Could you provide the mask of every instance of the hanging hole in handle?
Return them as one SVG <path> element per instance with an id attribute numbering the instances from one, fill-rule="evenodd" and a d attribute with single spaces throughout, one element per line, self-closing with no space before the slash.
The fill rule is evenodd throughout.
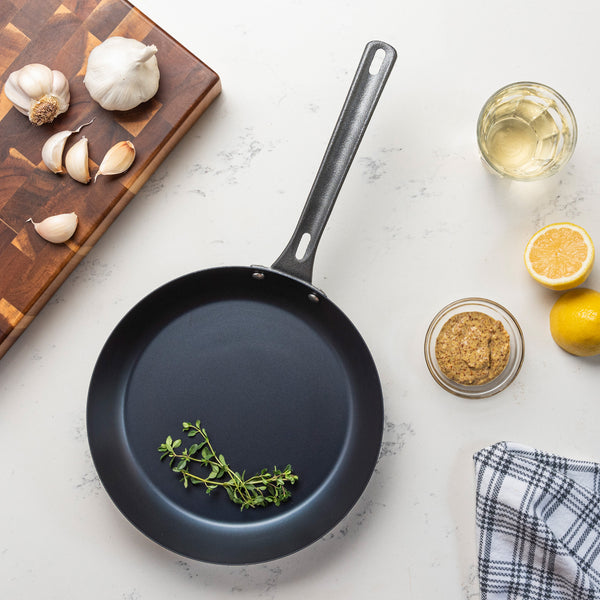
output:
<path id="1" fill-rule="evenodd" d="M 386 53 L 384 49 L 381 48 L 376 51 L 370 66 L 369 69 L 369 73 L 372 75 L 376 75 L 379 71 L 383 63 Z"/>
<path id="2" fill-rule="evenodd" d="M 301 238 L 296 250 L 295 254 L 295 258 L 299 261 L 303 259 L 306 254 L 307 249 L 311 239 L 311 235 L 308 233 L 304 233 Z"/>

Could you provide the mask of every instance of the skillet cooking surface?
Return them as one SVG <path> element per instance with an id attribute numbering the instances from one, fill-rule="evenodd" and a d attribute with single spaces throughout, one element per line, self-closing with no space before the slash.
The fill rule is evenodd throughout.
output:
<path id="1" fill-rule="evenodd" d="M 368 349 L 352 323 L 334 304 L 320 294 L 318 303 L 307 297 L 316 290 L 292 277 L 266 269 L 229 267 L 201 271 L 170 282 L 145 298 L 125 316 L 103 347 L 92 377 L 88 400 L 87 427 L 93 460 L 106 490 L 123 514 L 148 537 L 176 552 L 195 559 L 226 564 L 262 562 L 292 553 L 322 537 L 348 513 L 365 488 L 378 458 L 383 426 L 383 404 L 378 374 Z M 181 422 L 201 420 L 217 453 L 223 453 L 232 469 L 252 474 L 264 467 L 291 465 L 300 480 L 290 488 L 293 498 L 281 505 L 240 511 L 221 489 L 208 496 L 201 485 L 186 489 L 156 450 L 168 434 L 183 441 L 182 448 L 192 443 L 181 430 Z"/>

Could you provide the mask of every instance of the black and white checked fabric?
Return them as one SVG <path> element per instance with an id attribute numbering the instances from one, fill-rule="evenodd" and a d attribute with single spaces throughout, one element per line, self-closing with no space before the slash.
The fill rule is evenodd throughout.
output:
<path id="1" fill-rule="evenodd" d="M 476 477 L 476 520 L 479 536 L 479 579 L 482 600 L 600 600 L 600 464 L 564 458 L 511 442 L 501 442 L 477 452 L 474 456 Z"/>

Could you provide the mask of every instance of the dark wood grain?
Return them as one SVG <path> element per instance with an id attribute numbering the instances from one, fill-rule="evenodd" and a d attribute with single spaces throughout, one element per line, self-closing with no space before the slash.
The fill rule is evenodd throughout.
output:
<path id="1" fill-rule="evenodd" d="M 0 82 L 3 87 L 10 73 L 29 63 L 40 62 L 63 72 L 70 81 L 71 103 L 69 110 L 50 125 L 35 127 L 10 104 L 4 93 L 0 94 L 0 358 L 4 354 L 65 279 L 124 208 L 183 135 L 221 91 L 220 79 L 216 73 L 125 0 L 0 0 Z M 90 50 L 114 34 L 157 45 L 161 76 L 159 90 L 153 99 L 125 113 L 105 111 L 90 98 L 82 82 Z M 136 160 L 128 172 L 118 177 L 100 177 L 97 182 L 83 185 L 66 176 L 55 175 L 46 168 L 41 159 L 41 147 L 50 135 L 64 129 L 72 130 L 93 118 L 94 122 L 81 131 L 89 139 L 90 167 L 93 176 L 105 152 L 118 141 L 130 139 L 136 147 Z M 74 237 L 65 244 L 51 244 L 39 237 L 27 219 L 39 221 L 51 215 L 75 211 L 80 220 Z M 81 135 L 72 135 L 66 147 L 78 140 Z"/>

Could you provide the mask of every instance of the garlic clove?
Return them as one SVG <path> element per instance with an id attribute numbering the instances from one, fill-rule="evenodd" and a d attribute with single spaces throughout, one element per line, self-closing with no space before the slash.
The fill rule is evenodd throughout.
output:
<path id="1" fill-rule="evenodd" d="M 78 224 L 78 216 L 73 212 L 71 213 L 60 214 L 48 217 L 39 223 L 35 223 L 32 219 L 28 219 L 33 225 L 36 232 L 43 238 L 52 243 L 61 243 L 65 242 L 73 236 Z"/>
<path id="2" fill-rule="evenodd" d="M 52 86 L 52 71 L 44 65 L 34 64 L 25 65 L 19 72 L 19 85 L 25 94 L 31 98 L 36 99 L 40 98 L 49 92 Z"/>
<path id="3" fill-rule="evenodd" d="M 65 167 L 69 175 L 74 179 L 82 183 L 87 184 L 90 180 L 88 156 L 88 139 L 83 135 L 82 138 L 71 147 L 67 152 L 65 158 Z"/>
<path id="4" fill-rule="evenodd" d="M 131 141 L 121 141 L 110 148 L 105 155 L 101 163 L 94 179 L 95 182 L 99 175 L 115 175 L 123 173 L 132 165 L 136 154 L 134 146 Z"/>
<path id="5" fill-rule="evenodd" d="M 57 70 L 53 70 L 42 64 L 32 63 L 10 74 L 4 88 L 6 96 L 19 112 L 29 116 L 29 120 L 36 125 L 40 125 L 52 122 L 58 115 L 64 113 L 68 109 L 70 100 L 69 84 L 64 74 Z"/>
<path id="6" fill-rule="evenodd" d="M 42 148 L 42 159 L 44 163 L 53 173 L 60 174 L 66 172 L 62 165 L 62 157 L 66 141 L 71 134 L 79 132 L 83 127 L 92 123 L 94 119 L 92 120 L 79 126 L 77 129 L 61 131 L 53 135 L 47 140 Z"/>
<path id="7" fill-rule="evenodd" d="M 47 140 L 42 148 L 42 159 L 45 165 L 54 173 L 60 174 L 65 172 L 65 171 L 62 165 L 62 157 L 67 138 L 71 135 L 72 131 L 62 131 L 53 135 Z"/>
<path id="8" fill-rule="evenodd" d="M 158 90 L 160 74 L 156 57 L 157 49 L 156 45 L 146 45 L 135 39 L 114 36 L 108 38 L 89 53 L 84 83 L 91 97 L 106 110 L 129 110 L 152 98 Z"/>
<path id="9" fill-rule="evenodd" d="M 67 110 L 69 106 L 70 98 L 69 82 L 63 73 L 57 70 L 52 70 L 52 93 L 57 99 L 59 106 L 59 114 L 61 114 Z"/>

